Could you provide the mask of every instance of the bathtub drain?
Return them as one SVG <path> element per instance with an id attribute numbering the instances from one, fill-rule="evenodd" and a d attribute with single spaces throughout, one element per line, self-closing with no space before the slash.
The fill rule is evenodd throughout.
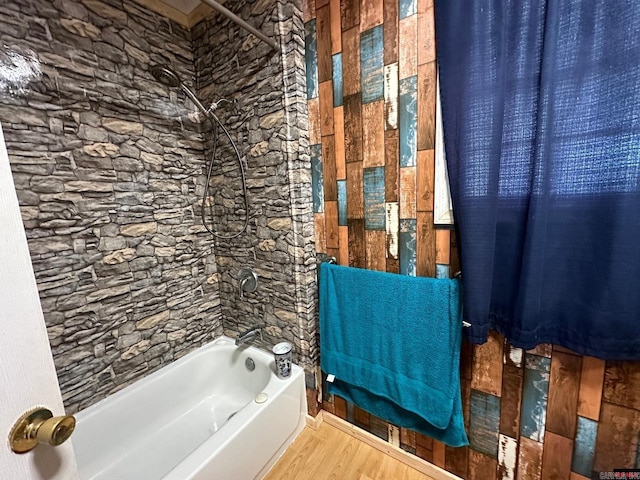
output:
<path id="1" fill-rule="evenodd" d="M 251 372 L 252 371 L 255 369 L 255 363 L 253 359 L 249 357 L 245 361 L 245 366 L 247 369 L 247 370 Z"/>

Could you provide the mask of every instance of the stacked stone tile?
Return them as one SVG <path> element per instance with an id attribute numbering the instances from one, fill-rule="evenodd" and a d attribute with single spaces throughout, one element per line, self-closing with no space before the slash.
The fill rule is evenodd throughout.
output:
<path id="1" fill-rule="evenodd" d="M 0 5 L 0 42 L 17 52 L 33 51 L 41 63 L 42 77 L 30 85 L 27 93 L 0 92 L 0 117 L 4 130 L 59 380 L 68 411 L 75 412 L 222 333 L 217 270 L 212 239 L 201 225 L 197 212 L 205 162 L 200 123 L 192 122 L 194 108 L 154 80 L 147 69 L 152 63 L 170 63 L 189 84 L 195 77 L 190 32 L 126 0 L 53 0 L 8 0 Z"/>
<path id="2" fill-rule="evenodd" d="M 306 367 L 309 387 L 314 388 L 317 357 L 316 278 L 304 66 L 304 46 L 301 1 L 245 0 L 233 5 L 234 12 L 282 44 L 282 56 L 221 16 L 210 16 L 190 32 L 128 0 L 7 0 L 0 5 L 0 40 L 14 51 L 31 52 L 41 62 L 42 76 L 24 92 L 0 91 L 0 113 L 61 388 L 68 411 L 76 412 L 223 333 L 232 336 L 246 328 L 266 324 L 264 348 L 284 339 L 294 342 L 296 359 Z M 211 126 L 178 91 L 169 91 L 149 75 L 149 64 L 169 63 L 188 85 L 193 82 L 205 106 L 226 97 L 216 112 L 237 143 L 246 166 L 250 206 L 249 232 L 234 240 L 214 240 L 202 227 L 199 216 L 207 162 L 212 156 Z M 211 226 L 224 236 L 239 231 L 245 214 L 238 169 L 229 142 L 221 135 L 211 183 Z M 239 300 L 236 271 L 249 264 L 260 276 L 259 289 Z"/>
<path id="3" fill-rule="evenodd" d="M 237 143 L 242 157 L 248 168 L 247 182 L 250 202 L 250 222 L 248 234 L 232 240 L 216 239 L 216 256 L 220 278 L 221 302 L 225 334 L 232 336 L 243 330 L 260 325 L 266 325 L 263 347 L 270 348 L 278 341 L 287 340 L 294 344 L 295 360 L 306 366 L 309 385 L 314 386 L 314 368 L 317 358 L 317 323 L 315 317 L 316 276 L 305 82 L 303 26 L 301 3 L 276 0 L 243 0 L 233 3 L 233 11 L 246 21 L 280 43 L 283 51 L 280 55 L 224 17 L 212 15 L 193 29 L 193 42 L 199 95 L 206 105 L 226 97 L 233 103 L 222 103 L 217 113 L 222 117 Z M 241 197 L 240 173 L 228 142 L 221 134 L 214 166 L 212 204 L 214 224 L 218 233 L 229 236 L 242 227 L 245 213 Z M 241 300 L 237 288 L 236 273 L 244 265 L 251 266 L 259 275 L 259 289 Z M 211 159 L 213 142 L 205 137 L 206 156 Z"/>

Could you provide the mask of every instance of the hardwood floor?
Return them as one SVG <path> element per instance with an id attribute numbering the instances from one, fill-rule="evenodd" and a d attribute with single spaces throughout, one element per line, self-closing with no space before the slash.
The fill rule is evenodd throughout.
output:
<path id="1" fill-rule="evenodd" d="M 330 425 L 325 422 L 316 430 L 307 427 L 280 459 L 265 478 L 265 480 L 405 480 L 432 480 L 431 478 Z"/>

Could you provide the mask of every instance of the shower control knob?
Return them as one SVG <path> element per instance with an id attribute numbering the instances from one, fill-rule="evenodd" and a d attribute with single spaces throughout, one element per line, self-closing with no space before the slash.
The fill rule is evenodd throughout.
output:
<path id="1" fill-rule="evenodd" d="M 239 290 L 240 297 L 242 300 L 244 292 L 252 292 L 256 291 L 258 283 L 258 275 L 249 267 L 242 267 L 238 273 L 237 278 Z"/>

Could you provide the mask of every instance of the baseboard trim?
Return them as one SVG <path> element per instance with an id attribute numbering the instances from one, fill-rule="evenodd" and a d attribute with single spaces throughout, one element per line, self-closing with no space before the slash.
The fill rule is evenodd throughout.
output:
<path id="1" fill-rule="evenodd" d="M 324 422 L 344 432 L 401 462 L 430 477 L 434 480 L 462 480 L 461 478 L 437 466 L 407 452 L 356 426 L 326 411 L 322 410 L 315 418 L 307 415 L 307 424 L 311 428 L 316 429 Z M 314 423 L 314 427 L 309 424 L 310 418 Z"/>
<path id="2" fill-rule="evenodd" d="M 306 425 L 310 428 L 314 430 L 317 430 L 322 424 L 324 420 L 324 418 L 323 411 L 321 411 L 316 415 L 318 416 L 314 417 L 308 414 L 306 416 Z"/>

